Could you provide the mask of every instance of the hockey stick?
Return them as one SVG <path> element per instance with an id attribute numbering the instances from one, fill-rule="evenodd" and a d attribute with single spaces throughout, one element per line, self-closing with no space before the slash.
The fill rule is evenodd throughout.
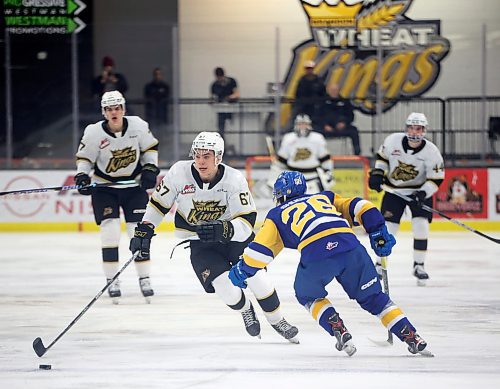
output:
<path id="1" fill-rule="evenodd" d="M 382 279 L 384 292 L 389 296 L 389 285 L 388 281 L 387 262 L 387 256 L 382 256 L 381 259 Z M 387 341 L 391 346 L 393 343 L 393 336 L 392 332 L 388 329 L 388 337 Z"/>
<path id="2" fill-rule="evenodd" d="M 22 194 L 37 193 L 51 191 L 64 191 L 68 190 L 89 188 L 104 187 L 112 186 L 117 185 L 126 185 L 137 184 L 136 180 L 126 180 L 128 181 L 123 181 L 104 183 L 92 183 L 88 185 L 70 185 L 54 187 L 36 188 L 21 190 L 17 190 L 0 192 L 0 196 L 11 194 Z"/>
<path id="3" fill-rule="evenodd" d="M 270 135 L 265 136 L 266 144 L 269 154 L 273 161 L 275 161 L 277 158 L 276 152 L 274 146 L 273 140 Z"/>
<path id="4" fill-rule="evenodd" d="M 107 283 L 101 290 L 85 307 L 75 318 L 47 347 L 45 347 L 41 338 L 37 337 L 33 342 L 33 348 L 38 357 L 42 357 L 68 330 L 83 316 L 86 312 L 100 297 L 107 289 L 120 275 L 130 263 L 136 259 L 140 252 L 136 251 L 125 263 L 122 267 Z"/>
<path id="5" fill-rule="evenodd" d="M 467 230 L 483 237 L 498 244 L 500 243 L 500 239 L 492 237 L 477 230 L 457 220 L 452 218 L 441 212 L 424 204 L 420 207 L 425 210 L 429 212 L 437 214 L 442 217 L 459 226 Z M 383 189 L 387 192 L 395 195 L 401 198 L 410 203 L 413 200 L 408 196 L 398 193 L 385 185 L 383 185 Z"/>

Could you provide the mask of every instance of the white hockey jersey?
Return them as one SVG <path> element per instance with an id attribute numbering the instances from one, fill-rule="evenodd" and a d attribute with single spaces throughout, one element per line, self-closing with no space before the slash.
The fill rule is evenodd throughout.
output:
<path id="1" fill-rule="evenodd" d="M 106 121 L 100 121 L 86 127 L 76 155 L 77 161 L 77 173 L 82 172 L 89 175 L 93 168 L 92 182 L 112 182 L 136 179 L 141 172 L 142 166 L 146 164 L 152 164 L 158 167 L 158 140 L 154 137 L 149 128 L 147 122 L 136 116 L 125 116 L 124 121 L 124 130 L 118 134 L 114 134 L 107 128 Z"/>
<path id="2" fill-rule="evenodd" d="M 224 164 L 219 164 L 219 172 L 213 183 L 203 183 L 191 160 L 175 162 L 153 193 L 147 207 L 143 221 L 147 221 L 157 226 L 175 203 L 177 205 L 175 219 L 176 236 L 185 239 L 198 239 L 195 230 L 195 226 L 205 221 L 220 220 L 231 221 L 235 232 L 232 240 L 242 242 L 248 239 L 253 232 L 256 216 L 256 207 L 245 178 L 239 171 Z"/>
<path id="3" fill-rule="evenodd" d="M 377 156 L 375 168 L 382 169 L 385 173 L 387 181 L 387 185 L 399 193 L 406 195 L 410 195 L 417 190 L 424 190 L 428 197 L 432 196 L 437 190 L 444 178 L 445 173 L 443 158 L 439 150 L 431 141 L 424 139 L 421 145 L 416 148 L 411 148 L 405 133 L 395 133 L 388 136 L 380 147 Z"/>
<path id="4" fill-rule="evenodd" d="M 308 178 L 308 174 L 312 173 L 316 175 L 316 168 L 321 167 L 327 171 L 331 171 L 333 167 L 333 163 L 328 152 L 325 139 L 323 135 L 316 132 L 311 132 L 305 137 L 300 137 L 294 132 L 288 132 L 283 138 L 277 155 L 278 161 L 285 165 L 289 168 L 303 173 Z"/>

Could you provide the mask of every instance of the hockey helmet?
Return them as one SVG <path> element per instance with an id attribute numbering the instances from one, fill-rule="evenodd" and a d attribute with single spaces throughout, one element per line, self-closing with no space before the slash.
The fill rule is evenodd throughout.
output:
<path id="1" fill-rule="evenodd" d="M 224 152 L 224 141 L 220 134 L 216 132 L 211 132 L 203 131 L 198 134 L 192 143 L 191 150 L 189 156 L 194 157 L 198 150 L 210 150 L 214 151 L 216 164 L 219 164 L 222 160 Z"/>
<path id="2" fill-rule="evenodd" d="M 425 136 L 426 130 L 428 126 L 428 122 L 426 117 L 423 113 L 419 113 L 413 112 L 407 117 L 406 122 L 407 136 L 410 141 L 414 142 L 418 142 L 422 141 Z M 420 126 L 424 128 L 421 134 L 409 134 L 408 129 L 409 126 Z"/>
<path id="3" fill-rule="evenodd" d="M 299 172 L 293 171 L 283 171 L 278 177 L 274 185 L 273 190 L 273 198 L 276 203 L 280 204 L 294 197 L 302 196 L 306 191 L 306 180 L 303 174 Z"/>
<path id="4" fill-rule="evenodd" d="M 123 95 L 118 91 L 114 90 L 116 91 L 110 91 L 106 92 L 102 95 L 101 102 L 101 106 L 103 115 L 104 115 L 106 107 L 110 107 L 120 105 L 122 106 L 125 111 L 125 99 Z"/>
<path id="5" fill-rule="evenodd" d="M 299 137 L 306 137 L 311 132 L 312 128 L 312 122 L 308 114 L 300 114 L 298 115 L 297 115 L 294 121 L 294 130 Z"/>

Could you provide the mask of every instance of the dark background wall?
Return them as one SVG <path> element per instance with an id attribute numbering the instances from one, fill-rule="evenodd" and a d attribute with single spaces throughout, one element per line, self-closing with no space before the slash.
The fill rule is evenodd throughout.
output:
<path id="1" fill-rule="evenodd" d="M 109 55 L 114 58 L 116 65 L 116 70 L 122 72 L 127 78 L 129 82 L 128 98 L 134 98 L 142 97 L 142 90 L 145 83 L 150 80 L 153 68 L 158 67 L 162 68 L 168 82 L 171 86 L 172 30 L 173 26 L 177 24 L 177 0 L 145 0 L 141 1 L 103 0 L 94 2 L 92 30 L 93 34 L 94 74 L 98 74 L 101 68 L 102 56 Z"/>

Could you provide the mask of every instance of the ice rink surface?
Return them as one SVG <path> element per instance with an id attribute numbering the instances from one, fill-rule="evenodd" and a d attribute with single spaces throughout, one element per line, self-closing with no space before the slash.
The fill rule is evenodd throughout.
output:
<path id="1" fill-rule="evenodd" d="M 32 341 L 40 335 L 46 346 L 75 318 L 105 284 L 100 263 L 100 239 L 97 233 L 0 234 L 0 388 L 252 388 L 413 388 L 500 388 L 500 246 L 467 231 L 431 234 L 426 267 L 431 277 L 426 287 L 417 287 L 412 274 L 412 239 L 410 233 L 399 233 L 397 246 L 389 260 L 389 279 L 392 297 L 413 322 L 436 356 L 432 358 L 411 355 L 400 341 L 389 347 L 376 346 L 370 339 L 385 340 L 388 333 L 376 318 L 363 311 L 345 295 L 335 282 L 329 287 L 329 297 L 340 313 L 352 335 L 358 350 L 352 358 L 334 348 L 334 342 L 295 300 L 292 288 L 298 254 L 290 251 L 283 252 L 269 268 L 282 302 L 282 308 L 288 320 L 299 327 L 300 345 L 289 344 L 273 331 L 254 302 L 262 327 L 262 340 L 254 339 L 246 334 L 240 314 L 229 309 L 214 295 L 205 294 L 192 271 L 188 258 L 189 249 L 177 248 L 173 261 L 169 259 L 171 249 L 178 241 L 169 234 L 161 233 L 153 239 L 152 282 L 156 295 L 149 306 L 141 297 L 133 263 L 128 267 L 121 278 L 123 296 L 119 305 L 112 305 L 106 293 L 86 313 L 41 359 L 32 350 Z M 123 259 L 129 258 L 127 238 L 123 235 L 121 255 Z M 39 364 L 52 364 L 52 370 L 39 370 Z"/>

